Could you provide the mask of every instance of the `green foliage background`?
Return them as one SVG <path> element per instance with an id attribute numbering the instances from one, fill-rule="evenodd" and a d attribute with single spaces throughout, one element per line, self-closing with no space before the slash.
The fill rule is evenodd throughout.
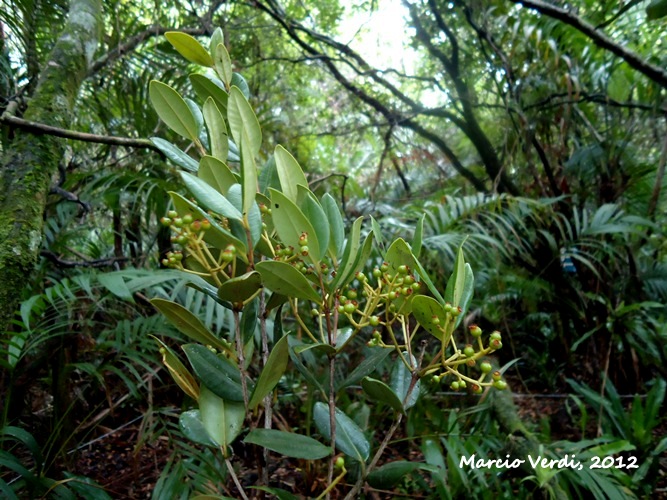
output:
<path id="1" fill-rule="evenodd" d="M 307 174 L 312 191 L 332 194 L 349 222 L 366 214 L 364 233 L 377 229 L 388 243 L 397 235 L 412 241 L 418 219 L 424 217 L 423 248 L 432 280 L 445 285 L 461 242 L 476 276 L 474 300 L 465 322 L 503 330 L 506 347 L 497 358 L 516 393 L 556 393 L 566 398 L 559 414 L 533 422 L 520 420 L 511 398 L 462 399 L 433 388 L 415 408 L 392 449 L 440 471 L 412 470 L 393 487 L 396 493 L 419 493 L 445 498 L 466 494 L 483 498 L 503 491 L 521 495 L 647 495 L 664 485 L 664 399 L 667 359 L 665 316 L 667 285 L 664 170 L 666 157 L 665 88 L 562 21 L 506 1 L 406 1 L 404 41 L 412 60 L 407 65 L 397 53 L 388 67 L 372 67 L 361 47 L 339 38 L 350 18 L 366 18 L 382 7 L 378 2 L 266 2 L 102 2 L 104 28 L 93 62 L 78 92 L 69 129 L 105 136 L 167 138 L 196 158 L 191 142 L 171 133 L 149 105 L 149 82 L 156 78 L 193 97 L 189 74 L 203 69 L 186 63 L 161 34 L 172 29 L 188 30 L 206 46 L 215 27 L 222 26 L 235 69 L 243 73 L 264 135 L 260 157 L 267 159 L 278 143 L 287 145 Z M 183 340 L 149 305 L 148 298 L 176 299 L 215 332 L 230 328 L 231 313 L 165 270 L 154 272 L 170 248 L 169 233 L 157 221 L 170 209 L 167 191 L 185 192 L 174 163 L 151 150 L 61 139 L 45 208 L 39 262 L 25 281 L 14 320 L 2 333 L 3 450 L 1 488 L 4 495 L 90 494 L 86 480 L 55 483 L 77 473 L 71 450 L 141 415 L 136 451 L 163 436 L 176 445 L 153 489 L 156 498 L 202 492 L 221 493 L 209 484 L 226 480 L 218 457 L 185 441 L 173 416 L 188 404 L 172 387 L 150 333 Z M 65 1 L 3 0 L 0 18 L 0 111 L 19 117 L 28 109 L 53 47 L 65 25 L 70 4 Z M 574 1 L 570 11 L 652 66 L 666 68 L 664 1 Z M 547 454 L 638 456 L 639 470 L 604 470 L 589 474 L 537 472 L 520 476 L 457 469 L 458 457 L 472 454 L 498 456 L 526 454 L 526 442 L 507 435 L 520 428 Z M 379 427 L 389 412 L 350 393 L 346 409 L 363 429 Z M 30 131 L 2 120 L 2 162 L 19 140 L 31 141 Z M 280 380 L 280 389 L 295 401 L 311 402 L 297 371 Z M 410 437 L 433 435 L 412 445 Z M 304 484 L 316 474 L 306 467 Z"/>

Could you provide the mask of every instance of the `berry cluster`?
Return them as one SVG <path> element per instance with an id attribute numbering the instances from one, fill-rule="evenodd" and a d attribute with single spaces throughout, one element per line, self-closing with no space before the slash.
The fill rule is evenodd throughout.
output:
<path id="1" fill-rule="evenodd" d="M 499 331 L 495 331 L 490 334 L 486 347 L 482 340 L 482 329 L 477 325 L 470 325 L 469 332 L 476 344 L 466 344 L 462 350 L 458 349 L 452 340 L 455 352 L 450 358 L 445 358 L 444 347 L 441 353 L 440 363 L 436 367 L 428 369 L 428 373 L 432 374 L 431 379 L 434 383 L 442 383 L 448 375 L 453 375 L 456 379 L 450 383 L 450 388 L 455 391 L 467 389 L 469 383 L 472 393 L 481 393 L 484 387 L 492 386 L 500 390 L 506 389 L 507 385 L 499 371 L 493 371 L 492 364 L 485 360 L 479 364 L 480 375 L 476 380 L 459 372 L 459 368 L 464 365 L 471 367 L 475 367 L 480 359 L 502 347 L 502 337 Z M 487 380 L 490 374 L 491 381 Z M 452 307 L 451 312 L 456 312 Z"/>

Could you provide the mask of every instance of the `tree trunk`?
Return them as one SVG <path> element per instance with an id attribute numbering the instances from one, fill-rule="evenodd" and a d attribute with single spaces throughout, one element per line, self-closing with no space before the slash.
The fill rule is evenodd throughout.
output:
<path id="1" fill-rule="evenodd" d="M 65 141 L 48 135 L 31 135 L 20 133 L 4 153 L 1 163 L 0 180 L 0 332 L 7 328 L 21 298 L 21 294 L 34 268 L 42 238 L 43 214 L 51 180 L 64 153 Z M 71 0 L 68 20 L 42 71 L 36 88 L 25 114 L 26 119 L 64 128 L 69 126 L 74 105 L 81 85 L 87 73 L 97 47 L 102 25 L 101 0 Z"/>

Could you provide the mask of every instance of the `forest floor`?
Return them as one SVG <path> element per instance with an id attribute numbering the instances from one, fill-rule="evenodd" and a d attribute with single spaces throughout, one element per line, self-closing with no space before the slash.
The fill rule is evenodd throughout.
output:
<path id="1" fill-rule="evenodd" d="M 143 429 L 140 420 L 133 424 L 124 426 L 116 431 L 110 430 L 101 438 L 76 451 L 74 462 L 69 464 L 69 472 L 86 476 L 98 482 L 114 499 L 145 499 L 150 497 L 157 480 L 173 451 L 166 435 L 153 442 L 142 442 Z M 564 398 L 553 395 L 532 395 L 517 394 L 515 400 L 522 420 L 538 429 L 548 423 L 553 440 L 577 440 L 582 439 L 579 430 L 572 427 L 571 420 L 565 410 Z M 653 498 L 667 498 L 667 456 L 662 456 L 659 490 Z M 289 476 L 295 474 L 293 469 L 276 466 L 272 471 L 272 476 L 277 477 L 286 488 L 295 482 Z M 256 471 L 241 470 L 241 479 L 244 483 L 244 471 L 247 475 L 256 476 Z M 663 436 L 667 435 L 667 423 L 656 431 Z M 415 456 L 410 458 L 419 461 L 424 458 Z"/>

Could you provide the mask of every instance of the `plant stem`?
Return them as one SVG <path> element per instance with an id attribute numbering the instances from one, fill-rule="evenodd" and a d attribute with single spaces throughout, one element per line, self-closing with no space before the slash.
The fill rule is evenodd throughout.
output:
<path id="1" fill-rule="evenodd" d="M 327 482 L 328 486 L 326 496 L 328 500 L 330 497 L 330 488 L 333 483 L 333 478 L 335 463 L 335 446 L 336 432 L 335 409 L 335 386 L 334 382 L 335 370 L 335 355 L 329 358 L 329 374 L 330 378 L 329 397 L 329 405 L 331 436 L 332 455 L 329 463 L 328 478 Z"/>
<path id="2" fill-rule="evenodd" d="M 259 309 L 260 327 L 262 347 L 262 357 L 263 365 L 265 367 L 269 356 L 268 341 L 268 336 L 266 328 L 266 306 L 264 293 L 260 292 L 259 301 Z M 270 429 L 272 424 L 272 394 L 270 393 L 264 397 L 264 429 Z M 269 458 L 269 450 L 263 447 L 263 464 L 261 480 L 261 484 L 268 486 L 269 482 L 268 468 Z"/>
<path id="3" fill-rule="evenodd" d="M 239 493 L 244 500 L 249 500 L 249 499 L 244 490 L 234 470 L 229 458 L 225 457 L 225 463 L 234 483 L 236 486 Z"/>
<path id="4" fill-rule="evenodd" d="M 235 336 L 238 360 L 239 368 L 241 376 L 241 382 L 246 418 L 249 413 L 249 397 L 246 377 L 248 376 L 245 367 L 245 356 L 242 336 L 240 328 L 239 311 L 235 310 L 234 309 L 233 314 L 235 329 Z"/>

